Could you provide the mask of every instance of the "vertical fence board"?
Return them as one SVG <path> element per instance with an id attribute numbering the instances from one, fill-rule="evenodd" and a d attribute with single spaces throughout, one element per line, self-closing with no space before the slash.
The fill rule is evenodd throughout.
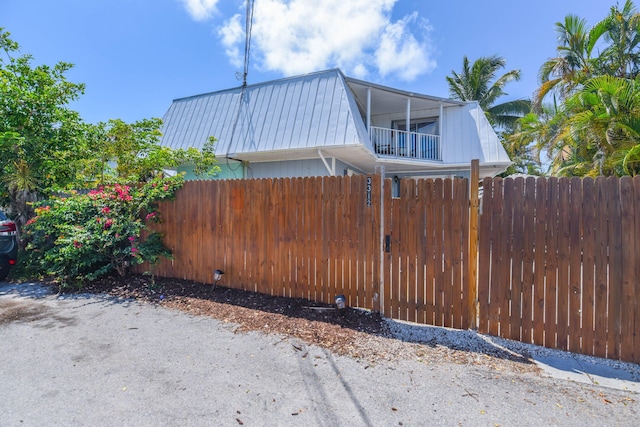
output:
<path id="1" fill-rule="evenodd" d="M 444 291 L 443 251 L 444 251 L 442 238 L 443 226 L 444 222 L 443 217 L 443 179 L 436 179 L 434 190 L 434 215 L 433 219 L 434 235 L 434 244 L 435 288 L 435 322 L 436 326 L 445 326 L 445 312 Z"/>
<path id="2" fill-rule="evenodd" d="M 500 293 L 503 284 L 501 274 L 505 267 L 503 259 L 503 241 L 505 237 L 503 235 L 503 221 L 502 217 L 503 203 L 503 180 L 499 178 L 493 181 L 492 204 L 492 210 L 491 258 L 490 299 L 488 308 L 489 320 L 489 334 L 499 337 L 500 323 L 500 304 L 502 295 Z"/>
<path id="3" fill-rule="evenodd" d="M 522 328 L 522 324 L 524 321 L 523 302 L 524 286 L 522 278 L 523 274 L 523 268 L 524 248 L 523 246 L 525 229 L 524 228 L 524 179 L 520 177 L 511 180 L 513 184 L 512 202 L 513 210 L 512 235 L 511 264 L 512 262 L 511 287 L 511 305 L 510 326 L 510 333 L 509 338 L 513 340 L 521 340 Z"/>
<path id="4" fill-rule="evenodd" d="M 533 343 L 539 345 L 544 345 L 545 341 L 545 324 L 546 320 L 545 315 L 546 310 L 545 301 L 546 256 L 547 252 L 547 215 L 548 209 L 547 198 L 548 194 L 547 189 L 547 181 L 544 177 L 536 180 L 535 196 L 536 200 L 535 205 L 535 256 L 534 279 L 534 298 L 533 337 Z"/>
<path id="5" fill-rule="evenodd" d="M 346 235 L 342 242 L 342 253 L 344 253 L 343 262 L 343 272 L 342 293 L 345 297 L 349 306 L 356 306 L 356 298 L 352 292 L 356 290 L 356 284 L 353 280 L 353 274 L 352 265 L 354 257 L 354 237 L 353 232 L 354 224 L 351 222 L 354 215 L 355 202 L 353 204 L 354 189 L 352 184 L 356 181 L 351 177 L 344 177 L 344 183 L 343 194 L 345 205 L 342 215 L 343 231 Z"/>
<path id="6" fill-rule="evenodd" d="M 479 312 L 479 323 L 478 328 L 480 333 L 489 333 L 489 318 L 490 278 L 490 268 L 493 264 L 492 257 L 496 255 L 492 253 L 491 243 L 493 238 L 491 221 L 493 210 L 492 204 L 493 198 L 493 185 L 494 181 L 490 178 L 484 178 L 482 188 L 482 195 L 481 212 L 479 220 L 479 252 L 478 256 L 479 260 L 478 271 L 478 307 L 482 308 Z"/>
<path id="7" fill-rule="evenodd" d="M 582 308 L 581 314 L 582 330 L 582 352 L 589 355 L 593 355 L 594 325 L 595 276 L 595 253 L 596 249 L 595 230 L 595 188 L 593 178 L 584 178 L 582 188 L 583 192 L 581 212 L 583 246 L 582 269 L 582 300 L 581 304 Z"/>
<path id="8" fill-rule="evenodd" d="M 556 332 L 558 318 L 557 315 L 557 281 L 558 259 L 557 250 L 558 234 L 558 179 L 551 177 L 547 183 L 548 196 L 547 201 L 548 205 L 547 214 L 547 264 L 545 282 L 545 346 L 553 348 L 556 348 Z"/>
<path id="9" fill-rule="evenodd" d="M 614 177 L 610 177 L 606 180 L 609 212 L 609 234 L 610 238 L 609 243 L 609 292 L 607 348 L 607 354 L 609 358 L 618 359 L 620 355 L 620 330 L 621 326 L 620 321 L 622 272 L 622 239 L 621 218 L 620 195 L 619 180 Z"/>
<path id="10" fill-rule="evenodd" d="M 383 301 L 384 305 L 383 314 L 388 317 L 393 318 L 393 299 L 392 287 L 393 283 L 392 268 L 392 256 L 391 247 L 387 247 L 387 239 L 390 245 L 394 244 L 391 240 L 392 218 L 393 205 L 392 194 L 392 181 L 389 179 L 385 179 L 384 184 L 384 206 L 385 208 L 383 213 L 384 219 L 384 237 L 385 241 L 383 243 L 385 246 L 384 251 L 384 292 Z"/>
<path id="11" fill-rule="evenodd" d="M 323 196 L 324 179 L 319 177 L 313 178 L 314 190 L 314 199 L 313 203 L 314 219 L 314 260 L 311 269 L 314 274 L 314 279 L 313 292 L 315 296 L 313 301 L 322 301 L 322 289 L 323 271 L 324 247 L 325 243 L 323 238 L 324 228 L 324 223 L 322 219 L 323 209 L 323 204 L 322 200 Z"/>
<path id="12" fill-rule="evenodd" d="M 631 177 L 621 177 L 620 184 L 622 246 L 622 269 L 620 323 L 621 342 L 620 353 L 621 358 L 628 360 L 634 360 L 633 338 L 634 334 L 634 302 L 636 298 L 635 291 L 635 285 L 639 279 L 635 276 L 635 265 L 637 261 L 637 250 L 635 245 L 636 237 L 631 233 L 635 226 L 634 221 L 635 213 L 633 183 Z"/>
<path id="13" fill-rule="evenodd" d="M 331 286 L 329 294 L 329 301 L 334 301 L 337 295 L 343 294 L 343 280 L 342 271 L 344 259 L 341 255 L 342 251 L 342 241 L 349 237 L 344 235 L 343 226 L 343 215 L 345 206 L 344 197 L 345 199 L 343 182 L 346 180 L 332 177 L 332 181 L 334 181 L 334 188 L 332 198 L 334 201 L 333 205 L 332 220 L 333 227 L 331 233 L 333 237 L 333 246 L 331 250 Z"/>
<path id="14" fill-rule="evenodd" d="M 582 179 L 573 177 L 570 181 L 570 192 L 568 217 L 570 222 L 569 227 L 569 241 L 570 246 L 569 267 L 568 298 L 568 323 L 569 327 L 568 334 L 568 350 L 575 352 L 580 352 L 582 344 L 581 306 L 582 296 L 582 278 L 583 274 L 581 266 L 583 254 L 582 247 L 582 230 L 584 226 L 581 222 L 582 198 Z"/>
<path id="15" fill-rule="evenodd" d="M 391 262 L 390 266 L 391 274 L 389 285 L 391 289 L 392 307 L 392 317 L 394 318 L 403 319 L 400 316 L 400 302 L 399 298 L 400 292 L 400 277 L 399 270 L 400 264 L 399 260 L 400 254 L 400 239 L 399 235 L 401 226 L 400 217 L 400 202 L 398 198 L 392 196 L 391 203 L 391 228 L 390 232 L 391 238 Z"/>
<path id="16" fill-rule="evenodd" d="M 528 343 L 533 343 L 533 319 L 535 314 L 534 297 L 535 290 L 534 279 L 534 262 L 536 251 L 536 229 L 535 225 L 536 187 L 536 179 L 532 177 L 528 177 L 524 183 L 524 190 L 523 236 L 522 240 L 523 250 L 522 285 L 522 330 L 521 341 Z"/>
<path id="17" fill-rule="evenodd" d="M 417 214 L 417 183 L 413 180 L 407 180 L 409 183 L 407 204 L 407 223 L 411 225 L 407 227 L 407 266 L 408 272 L 407 276 L 408 282 L 408 314 L 407 321 L 416 322 L 417 298 L 417 265 L 416 261 L 417 251 L 417 242 L 420 231 L 418 227 L 419 221 Z"/>
<path id="18" fill-rule="evenodd" d="M 398 224 L 399 246 L 399 295 L 398 293 L 400 314 L 399 317 L 402 320 L 408 320 L 408 307 L 409 303 L 408 282 L 408 248 L 410 228 L 411 224 L 407 214 L 407 210 L 410 196 L 409 192 L 410 184 L 410 180 L 400 180 L 400 197 L 397 201 L 399 206 L 399 213 L 401 213 L 402 217 Z"/>
<path id="19" fill-rule="evenodd" d="M 513 217 L 514 179 L 505 179 L 503 182 L 504 193 L 503 200 L 503 233 L 501 241 L 502 265 L 500 281 L 501 281 L 501 291 L 499 305 L 500 336 L 508 339 L 511 335 L 511 325 L 510 321 L 513 290 L 513 281 L 511 280 L 513 272 L 512 256 L 513 230 Z"/>
<path id="20" fill-rule="evenodd" d="M 354 237 L 357 242 L 357 276 L 358 298 L 358 306 L 365 307 L 367 298 L 367 291 L 364 286 L 367 269 L 366 265 L 367 249 L 365 245 L 366 237 L 366 215 L 365 210 L 367 209 L 365 200 L 366 196 L 366 176 L 357 176 L 357 196 L 358 204 L 356 220 L 356 224 Z"/>
<path id="21" fill-rule="evenodd" d="M 330 218 L 332 213 L 330 199 L 333 192 L 332 184 L 334 183 L 331 177 L 322 177 L 322 184 L 322 234 L 321 238 L 322 246 L 321 269 L 321 293 L 320 300 L 327 303 L 329 300 L 328 294 L 329 290 L 330 272 L 330 263 L 329 259 L 331 255 L 331 245 L 333 240 L 332 227 L 332 223 L 329 218 Z"/>
<path id="22" fill-rule="evenodd" d="M 598 357 L 606 357 L 607 353 L 607 314 L 608 286 L 607 267 L 608 245 L 608 217 L 606 179 L 603 176 L 596 178 L 596 204 L 599 208 L 596 218 L 596 287 L 595 310 L 596 316 L 595 320 L 594 343 L 594 355 Z"/>
<path id="23" fill-rule="evenodd" d="M 620 319 L 621 297 L 622 271 L 622 239 L 621 218 L 620 195 L 619 180 L 614 177 L 609 177 L 606 182 L 607 190 L 609 213 L 609 269 L 609 289 L 607 349 L 607 354 L 609 358 L 618 359 L 620 354 Z"/>
<path id="24" fill-rule="evenodd" d="M 569 321 L 568 314 L 569 270 L 570 244 L 570 217 L 564 212 L 569 212 L 569 182 L 568 178 L 560 178 L 558 181 L 559 186 L 558 199 L 558 235 L 557 254 L 558 252 L 557 281 L 557 346 L 564 350 L 568 350 L 568 335 L 569 331 L 568 326 Z"/>
<path id="25" fill-rule="evenodd" d="M 452 327 L 453 323 L 454 310 L 453 281 L 455 252 L 456 244 L 448 238 L 453 235 L 454 227 L 453 208 L 452 204 L 453 194 L 453 180 L 449 178 L 443 179 L 443 228 L 441 232 L 441 237 L 443 249 L 443 268 L 444 272 L 442 286 L 443 286 L 444 316 L 444 321 L 443 326 L 448 327 Z"/>
<path id="26" fill-rule="evenodd" d="M 416 255 L 417 275 L 416 279 L 417 293 L 416 321 L 419 323 L 427 323 L 426 310 L 426 280 L 425 275 L 427 260 L 427 254 L 426 223 L 425 224 L 426 212 L 425 198 L 426 196 L 426 180 L 420 179 L 417 183 L 417 203 L 415 215 L 417 220 L 417 242 Z"/>
<path id="27" fill-rule="evenodd" d="M 374 175 L 372 178 L 372 186 L 371 190 L 372 194 L 371 206 L 368 208 L 371 218 L 371 227 L 369 228 L 371 232 L 369 239 L 369 253 L 372 254 L 369 264 L 371 267 L 371 279 L 370 283 L 371 291 L 371 295 L 369 299 L 369 308 L 375 311 L 380 311 L 380 278 L 380 228 L 381 214 L 380 210 L 381 202 L 381 191 L 382 179 L 380 175 Z"/>
<path id="28" fill-rule="evenodd" d="M 467 304 L 467 292 L 468 282 L 462 279 L 467 277 L 467 271 L 464 267 L 467 260 L 469 248 L 468 234 L 462 230 L 468 230 L 469 224 L 468 217 L 469 207 L 468 190 L 466 184 L 467 180 L 459 179 L 454 180 L 452 205 L 453 213 L 452 236 L 446 240 L 454 241 L 454 257 L 452 261 L 453 267 L 452 295 L 453 299 L 453 320 L 452 327 L 462 329 L 467 322 L 468 317 Z"/>
<path id="29" fill-rule="evenodd" d="M 477 288 L 472 291 L 468 286 L 472 276 L 477 282 L 477 273 L 472 274 L 469 265 L 470 261 L 476 262 L 475 268 L 477 269 L 477 257 L 471 257 L 470 252 L 470 247 L 471 231 L 469 225 L 471 222 L 471 211 L 467 207 L 471 207 L 470 192 L 470 186 L 471 184 L 469 180 L 459 179 L 461 189 L 460 196 L 463 201 L 460 205 L 462 209 L 462 225 L 461 232 L 462 236 L 461 245 L 461 252 L 462 292 L 461 301 L 463 317 L 462 318 L 462 329 L 477 328 L 477 317 L 476 310 L 468 311 L 468 303 L 473 295 L 474 300 L 477 300 Z"/>
<path id="30" fill-rule="evenodd" d="M 425 269 L 426 273 L 425 298 L 425 315 L 427 324 L 436 325 L 436 305 L 435 266 L 435 252 L 436 250 L 434 229 L 435 227 L 435 211 L 436 207 L 435 194 L 435 180 L 427 180 L 425 184 L 425 199 L 424 203 L 425 209 L 425 233 L 426 246 L 425 250 L 426 254 L 426 265 Z"/>

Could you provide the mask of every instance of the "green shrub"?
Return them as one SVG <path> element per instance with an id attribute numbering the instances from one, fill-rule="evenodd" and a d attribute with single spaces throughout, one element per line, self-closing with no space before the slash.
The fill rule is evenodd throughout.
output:
<path id="1" fill-rule="evenodd" d="M 171 198 L 183 182 L 182 176 L 167 178 L 157 178 L 140 186 L 112 185 L 102 187 L 87 194 L 73 194 L 67 197 L 58 197 L 42 202 L 35 210 L 37 216 L 27 222 L 23 231 L 27 269 L 39 275 L 52 277 L 59 281 L 63 287 L 73 285 L 80 287 L 85 283 L 96 279 L 101 276 L 115 272 L 122 276 L 126 274 L 129 266 L 147 261 L 152 264 L 158 261 L 160 257 L 170 257 L 170 252 L 162 243 L 162 236 L 149 230 L 147 224 L 161 220 L 156 210 L 158 201 Z"/>

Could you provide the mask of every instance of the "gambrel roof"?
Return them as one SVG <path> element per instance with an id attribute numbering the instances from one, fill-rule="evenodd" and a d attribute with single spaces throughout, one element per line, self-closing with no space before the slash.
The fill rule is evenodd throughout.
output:
<path id="1" fill-rule="evenodd" d="M 219 91 L 174 100 L 164 117 L 163 137 L 160 144 L 174 148 L 201 148 L 211 135 L 216 138 L 216 156 L 251 162 L 260 162 L 307 159 L 323 156 L 336 158 L 365 172 L 373 173 L 377 165 L 384 164 L 388 171 L 420 172 L 426 170 L 468 166 L 470 154 L 497 171 L 506 168 L 510 162 L 499 141 L 476 103 L 469 103 L 406 92 L 346 77 L 338 68 L 330 70 Z M 407 113 L 407 99 L 414 114 L 449 115 L 452 119 L 440 127 L 443 140 L 443 155 L 441 161 L 393 160 L 380 158 L 373 147 L 366 125 L 374 121 Z"/>

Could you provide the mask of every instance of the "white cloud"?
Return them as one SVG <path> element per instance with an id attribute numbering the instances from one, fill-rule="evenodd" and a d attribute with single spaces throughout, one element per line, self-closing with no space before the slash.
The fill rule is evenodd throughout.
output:
<path id="1" fill-rule="evenodd" d="M 430 28 L 425 24 L 421 24 L 415 25 L 419 20 L 417 13 L 412 14 L 395 23 L 391 23 L 385 28 L 375 53 L 375 60 L 380 73 L 383 76 L 394 74 L 398 75 L 401 79 L 411 81 L 424 72 L 430 71 L 436 66 L 435 61 L 429 59 L 428 50 L 428 45 L 424 42 L 419 42 L 412 33 L 408 32 L 407 28 L 421 27 L 426 29 Z"/>
<path id="2" fill-rule="evenodd" d="M 216 10 L 216 6 L 219 0 L 180 0 L 188 12 L 194 20 L 199 21 L 205 20 L 211 17 L 211 16 Z"/>
<path id="3" fill-rule="evenodd" d="M 225 48 L 225 52 L 234 67 L 242 67 L 244 59 L 241 53 L 241 45 L 244 41 L 245 37 L 244 27 L 241 23 L 242 18 L 240 14 L 236 14 L 231 18 L 224 22 L 223 26 L 218 29 L 218 36 L 220 37 L 222 44 Z"/>
<path id="4" fill-rule="evenodd" d="M 349 75 L 362 79 L 372 73 L 408 80 L 412 80 L 433 68 L 435 64 L 430 55 L 427 36 L 430 29 L 424 20 L 414 13 L 395 22 L 391 21 L 391 13 L 397 0 L 255 0 L 251 51 L 255 53 L 253 60 L 260 68 L 289 75 L 305 73 L 335 67 L 341 68 Z M 222 25 L 218 33 L 231 61 L 235 65 L 240 51 L 244 50 L 244 37 L 239 37 L 237 32 L 245 29 L 236 16 Z"/>

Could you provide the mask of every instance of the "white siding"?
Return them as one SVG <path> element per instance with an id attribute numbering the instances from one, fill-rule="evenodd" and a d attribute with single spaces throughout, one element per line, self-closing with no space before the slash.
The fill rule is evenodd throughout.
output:
<path id="1" fill-rule="evenodd" d="M 321 159 L 306 159 L 304 160 L 270 162 L 250 163 L 247 168 L 247 178 L 269 178 L 296 177 L 319 176 L 329 176 L 330 174 Z M 336 162 L 336 175 L 339 176 L 343 175 L 345 170 L 353 168 L 338 160 Z M 331 159 L 327 159 L 330 166 L 331 164 Z"/>
<path id="2" fill-rule="evenodd" d="M 504 162 L 510 161 L 496 134 L 486 118 L 484 113 L 475 102 L 458 107 L 451 107 L 443 109 L 443 116 L 441 133 L 442 141 L 442 159 L 443 163 L 459 164 L 468 163 L 473 159 L 479 159 L 481 163 Z"/>

